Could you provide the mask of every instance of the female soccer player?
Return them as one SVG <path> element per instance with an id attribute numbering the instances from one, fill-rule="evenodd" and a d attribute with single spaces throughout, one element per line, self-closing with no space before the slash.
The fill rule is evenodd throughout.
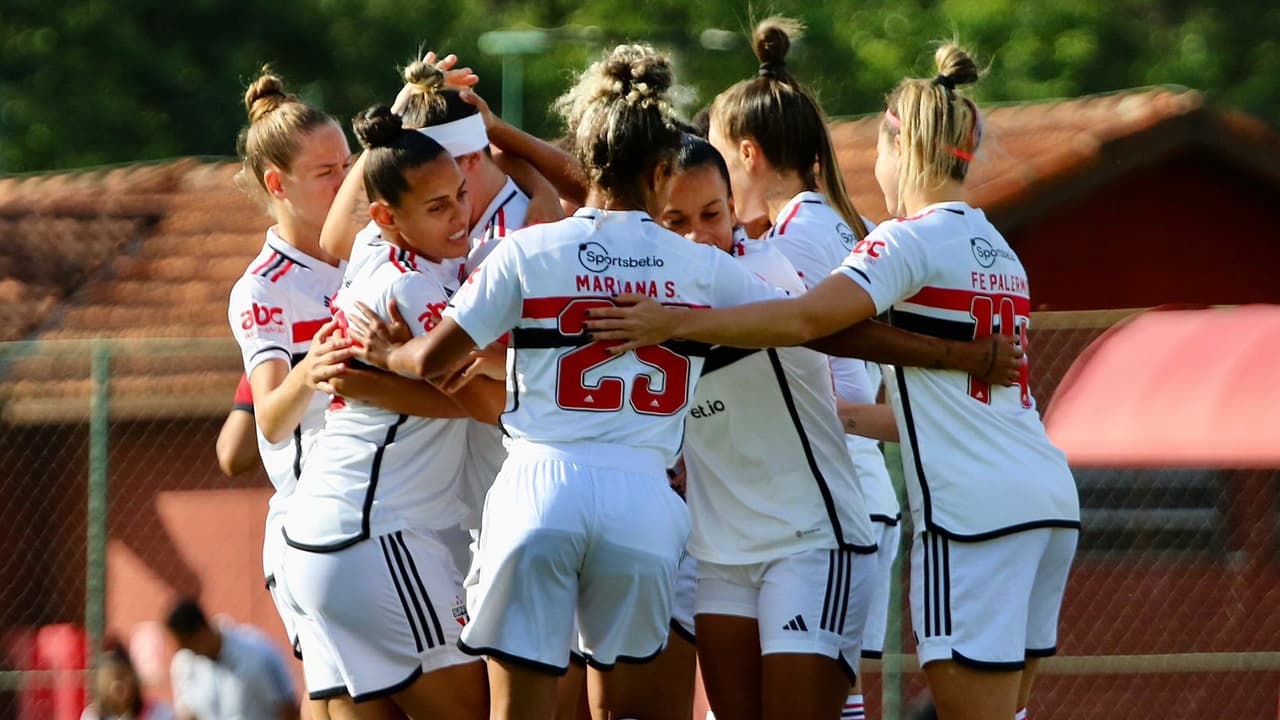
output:
<path id="1" fill-rule="evenodd" d="M 457 485 L 465 454 L 465 425 L 457 420 L 410 416 L 349 398 L 336 398 L 285 520 L 285 573 L 293 600 L 333 652 L 347 691 L 360 709 L 364 701 L 389 696 L 411 717 L 482 718 L 487 708 L 483 666 L 455 648 L 458 632 L 467 620 L 460 575 L 437 531 L 455 526 L 464 512 Z M 413 335 L 427 334 L 439 323 L 453 280 L 443 261 L 463 256 L 468 250 L 466 190 L 455 163 L 442 146 L 419 132 L 406 130 L 389 108 L 379 106 L 358 116 L 354 129 L 367 150 L 363 167 L 364 181 L 380 236 L 349 270 L 349 283 L 337 301 L 336 319 L 341 324 L 359 301 L 386 320 L 392 301 L 405 310 Z M 478 378 L 453 397 L 474 415 L 494 420 L 504 395 L 500 383 Z"/>
<path id="2" fill-rule="evenodd" d="M 722 718 L 838 718 L 857 669 L 865 619 L 873 593 L 875 539 L 833 401 L 831 372 L 824 355 L 800 347 L 749 353 L 724 347 L 711 350 L 689 416 L 684 454 L 692 529 L 689 552 L 699 560 L 695 611 L 703 679 L 712 709 Z M 805 290 L 792 264 L 768 241 L 735 237 L 727 168 L 716 150 L 704 141 L 686 135 L 662 222 L 695 242 L 712 245 L 770 283 L 799 295 Z"/>
<path id="3" fill-rule="evenodd" d="M 237 139 L 243 166 L 236 182 L 248 193 L 261 200 L 277 223 L 266 232 L 266 243 L 232 289 L 228 311 L 231 329 L 240 346 L 251 392 L 260 457 L 276 491 L 269 504 L 263 551 L 264 574 L 295 651 L 299 651 L 299 631 L 276 573 L 285 547 L 281 530 L 288 502 L 316 434 L 323 425 L 326 399 L 307 385 L 307 376 L 320 357 L 335 347 L 332 343 L 313 342 L 330 318 L 329 302 L 341 282 L 339 261 L 318 247 L 319 231 L 352 157 L 344 134 L 332 118 L 286 92 L 280 79 L 265 70 L 245 93 L 249 122 Z M 308 688 L 331 688 L 337 675 L 323 647 L 307 651 Z M 327 703 L 316 701 L 314 711 L 322 714 Z"/>
<path id="4" fill-rule="evenodd" d="M 957 372 L 899 367 L 890 388 L 903 446 L 913 524 L 911 606 L 918 653 L 942 719 L 1005 720 L 1026 704 L 1037 659 L 1055 652 L 1058 614 L 1079 527 L 1078 497 L 1064 455 L 1048 441 L 1028 389 L 1025 362 L 1018 384 L 1004 389 Z M 982 212 L 964 203 L 964 181 L 983 132 L 978 106 L 956 89 L 978 79 L 977 67 L 962 49 L 947 43 L 936 52 L 938 75 L 928 79 L 904 79 L 890 95 L 879 138 L 876 175 L 888 205 L 902 219 L 884 223 L 859 243 L 839 271 L 799 297 L 734 308 L 702 311 L 664 308 L 636 294 L 618 299 L 636 306 L 592 309 L 588 327 L 597 341 L 626 341 L 609 351 L 622 354 L 672 338 L 749 347 L 785 346 L 824 336 L 887 310 L 894 325 L 947 336 L 974 337 L 1001 334 L 1025 338 L 1030 306 L 1026 275 L 1016 255 Z"/>
<path id="5" fill-rule="evenodd" d="M 587 309 L 609 304 L 610 293 L 639 290 L 666 302 L 695 306 L 735 304 L 778 294 L 718 251 L 689 243 L 653 222 L 680 134 L 673 124 L 667 94 L 673 80 L 669 60 L 646 46 L 622 45 L 591 66 L 559 104 L 592 185 L 586 208 L 572 218 L 519 231 L 496 249 L 455 295 L 438 329 L 382 355 L 385 348 L 365 348 L 363 355 L 395 371 L 439 381 L 474 349 L 511 330 L 507 408 L 501 422 L 513 440 L 509 456 L 487 497 L 478 556 L 479 582 L 473 616 L 459 643 L 467 652 L 488 655 L 494 718 L 551 718 L 557 677 L 567 667 L 575 608 L 587 662 L 605 672 L 604 703 L 613 717 L 665 717 L 666 700 L 635 666 L 659 653 L 668 638 L 674 576 L 689 531 L 687 509 L 668 486 L 666 473 L 680 444 L 683 418 L 703 362 L 698 348 L 676 344 L 613 357 L 604 346 L 586 340 L 581 324 Z"/>

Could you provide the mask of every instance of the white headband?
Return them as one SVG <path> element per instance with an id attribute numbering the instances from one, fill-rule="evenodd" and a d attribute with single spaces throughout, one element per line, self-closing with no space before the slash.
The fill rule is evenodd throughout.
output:
<path id="1" fill-rule="evenodd" d="M 477 113 L 451 122 L 421 128 L 419 132 L 433 139 L 455 158 L 479 151 L 489 146 L 489 141 L 481 113 Z"/>

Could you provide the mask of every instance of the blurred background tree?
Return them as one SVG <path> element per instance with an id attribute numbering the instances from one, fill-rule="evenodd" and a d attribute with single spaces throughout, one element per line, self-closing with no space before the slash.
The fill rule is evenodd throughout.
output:
<path id="1" fill-rule="evenodd" d="M 229 155 L 244 116 L 240 93 L 264 62 L 271 62 L 293 90 L 344 120 L 371 103 L 391 100 L 399 86 L 397 69 L 421 46 L 457 52 L 482 76 L 481 91 L 499 108 L 502 59 L 478 52 L 477 39 L 485 31 L 501 28 L 550 28 L 547 50 L 524 58 L 524 125 L 542 136 L 558 135 L 559 125 L 547 108 L 576 72 L 605 47 L 628 38 L 648 41 L 674 53 L 682 81 L 693 91 L 688 114 L 707 103 L 723 87 L 756 71 L 747 38 L 751 17 L 742 0 L 646 0 L 484 0 L 451 4 L 413 0 L 278 0 L 268 3 L 226 3 L 221 0 L 6 0 L 0 8 L 0 171 L 21 172 L 190 155 Z M 823 3 L 776 0 L 770 10 L 802 19 L 810 29 L 789 58 L 794 70 L 815 87 L 833 116 L 876 112 L 883 96 L 904 73 L 929 74 L 934 40 L 958 37 L 991 66 L 989 76 L 973 92 L 984 101 L 1033 100 L 1165 83 L 1187 85 L 1274 122 L 1280 121 L 1280 6 L 1272 0 L 1242 0 L 1212 8 L 1183 0 L 836 0 Z"/>

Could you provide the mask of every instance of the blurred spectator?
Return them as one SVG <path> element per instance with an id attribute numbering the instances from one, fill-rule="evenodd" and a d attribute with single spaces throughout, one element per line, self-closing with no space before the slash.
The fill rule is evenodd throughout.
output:
<path id="1" fill-rule="evenodd" d="M 171 679 L 177 716 L 183 720 L 297 720 L 299 711 L 293 686 L 283 657 L 265 636 L 252 628 L 228 623 L 211 626 L 197 602 L 182 599 L 170 612 L 166 624 L 179 646 L 171 665 Z"/>
<path id="2" fill-rule="evenodd" d="M 85 708 L 80 720 L 173 720 L 174 714 L 169 706 L 161 702 L 149 700 L 144 697 L 138 675 L 128 653 L 121 646 L 111 646 L 100 655 L 95 677 L 95 687 L 97 702 Z"/>

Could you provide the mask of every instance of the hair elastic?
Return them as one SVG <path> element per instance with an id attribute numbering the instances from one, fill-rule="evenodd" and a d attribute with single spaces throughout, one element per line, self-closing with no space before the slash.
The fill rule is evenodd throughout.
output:
<path id="1" fill-rule="evenodd" d="M 785 69 L 786 65 L 784 61 L 761 62 L 758 69 L 758 75 L 761 77 L 772 77 L 778 74 Z"/>

